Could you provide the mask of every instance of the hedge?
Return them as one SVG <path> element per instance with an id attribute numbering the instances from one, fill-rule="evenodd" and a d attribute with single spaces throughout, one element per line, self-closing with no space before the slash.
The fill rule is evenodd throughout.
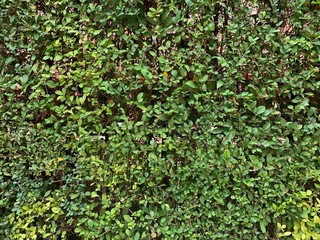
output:
<path id="1" fill-rule="evenodd" d="M 280 239 L 320 239 L 320 153 L 319 149 L 320 135 L 320 80 L 320 4 L 319 0 L 229 1 L 151 0 L 80 0 L 76 1 L 58 0 L 0 0 L 0 6 L 0 167 L 0 239 L 7 239 Z"/>

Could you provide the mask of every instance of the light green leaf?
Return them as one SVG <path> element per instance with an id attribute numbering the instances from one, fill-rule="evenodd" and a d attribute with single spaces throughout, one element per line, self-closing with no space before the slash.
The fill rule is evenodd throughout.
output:
<path id="1" fill-rule="evenodd" d="M 93 227 L 94 223 L 91 219 L 88 219 L 87 223 L 89 227 Z"/>
<path id="2" fill-rule="evenodd" d="M 79 233 L 83 232 L 83 228 L 81 227 L 76 227 L 74 230 L 75 233 Z"/>
<path id="3" fill-rule="evenodd" d="M 196 85 L 193 81 L 189 81 L 184 84 L 188 86 L 189 86 L 189 87 L 194 89 L 198 87 Z"/>
<path id="4" fill-rule="evenodd" d="M 144 95 L 141 91 L 137 96 L 137 101 L 141 103 L 143 100 L 143 95 Z"/>
<path id="5" fill-rule="evenodd" d="M 56 61 L 58 61 L 62 59 L 64 57 L 61 55 L 56 55 L 54 59 Z"/>
<path id="6" fill-rule="evenodd" d="M 265 112 L 266 110 L 265 106 L 259 106 L 256 110 L 256 114 L 259 115 Z"/>
<path id="7" fill-rule="evenodd" d="M 62 208 L 56 207 L 52 207 L 52 212 L 55 213 L 60 213 L 61 209 Z"/>
<path id="8" fill-rule="evenodd" d="M 262 232 L 262 233 L 266 233 L 266 229 L 265 222 L 264 220 L 260 220 L 259 224 L 260 222 L 260 228 Z"/>
<path id="9" fill-rule="evenodd" d="M 98 197 L 100 196 L 96 193 L 98 192 L 93 191 L 92 193 L 91 191 L 91 197 L 93 198 Z M 81 120 L 80 118 L 79 122 Z M 80 124 L 79 123 L 79 125 L 80 125 Z"/>
<path id="10" fill-rule="evenodd" d="M 218 89 L 225 84 L 224 83 L 222 80 L 218 80 L 217 83 L 217 89 Z"/>
<path id="11" fill-rule="evenodd" d="M 101 33 L 100 32 L 103 30 L 101 29 L 99 30 L 95 30 L 93 33 L 93 35 L 97 35 Z"/>
<path id="12" fill-rule="evenodd" d="M 132 222 L 132 220 L 131 216 L 127 215 L 124 215 L 123 217 L 126 222 Z"/>
<path id="13" fill-rule="evenodd" d="M 138 232 L 137 231 L 134 237 L 134 240 L 140 240 L 140 233 Z"/>
<path id="14" fill-rule="evenodd" d="M 159 116 L 158 114 L 158 118 L 162 121 L 164 121 L 168 120 L 168 116 L 167 118 L 166 114 L 160 114 Z"/>

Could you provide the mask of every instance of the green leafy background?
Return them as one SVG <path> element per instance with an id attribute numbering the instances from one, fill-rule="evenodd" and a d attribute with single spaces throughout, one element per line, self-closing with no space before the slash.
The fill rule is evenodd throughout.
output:
<path id="1" fill-rule="evenodd" d="M 162 1 L 136 0 L 80 0 L 76 1 L 58 0 L 0 0 L 0 167 L 0 239 L 279 239 L 320 239 L 320 205 L 319 98 L 320 36 L 319 1 L 250 1 L 166 0 Z"/>

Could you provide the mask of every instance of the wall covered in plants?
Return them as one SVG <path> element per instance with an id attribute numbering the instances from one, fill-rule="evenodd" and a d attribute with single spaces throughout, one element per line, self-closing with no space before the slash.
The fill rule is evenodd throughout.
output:
<path id="1" fill-rule="evenodd" d="M 320 154 L 319 150 L 320 134 L 320 80 L 320 4 L 318 0 L 235 1 L 147 0 L 80 0 L 76 1 L 58 0 L 0 0 L 0 7 L 0 215 L 0 239 L 280 239 L 320 239 L 320 233 Z"/>

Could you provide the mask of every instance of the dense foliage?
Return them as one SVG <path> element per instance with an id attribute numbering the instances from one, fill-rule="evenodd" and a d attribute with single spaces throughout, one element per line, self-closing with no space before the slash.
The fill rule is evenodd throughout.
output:
<path id="1" fill-rule="evenodd" d="M 0 239 L 279 239 L 320 239 L 320 159 L 319 90 L 320 34 L 319 1 L 309 0 L 242 1 L 176 0 L 151 1 L 147 0 L 43 0 L 0 0 L 0 15 L 0 137 Z"/>

